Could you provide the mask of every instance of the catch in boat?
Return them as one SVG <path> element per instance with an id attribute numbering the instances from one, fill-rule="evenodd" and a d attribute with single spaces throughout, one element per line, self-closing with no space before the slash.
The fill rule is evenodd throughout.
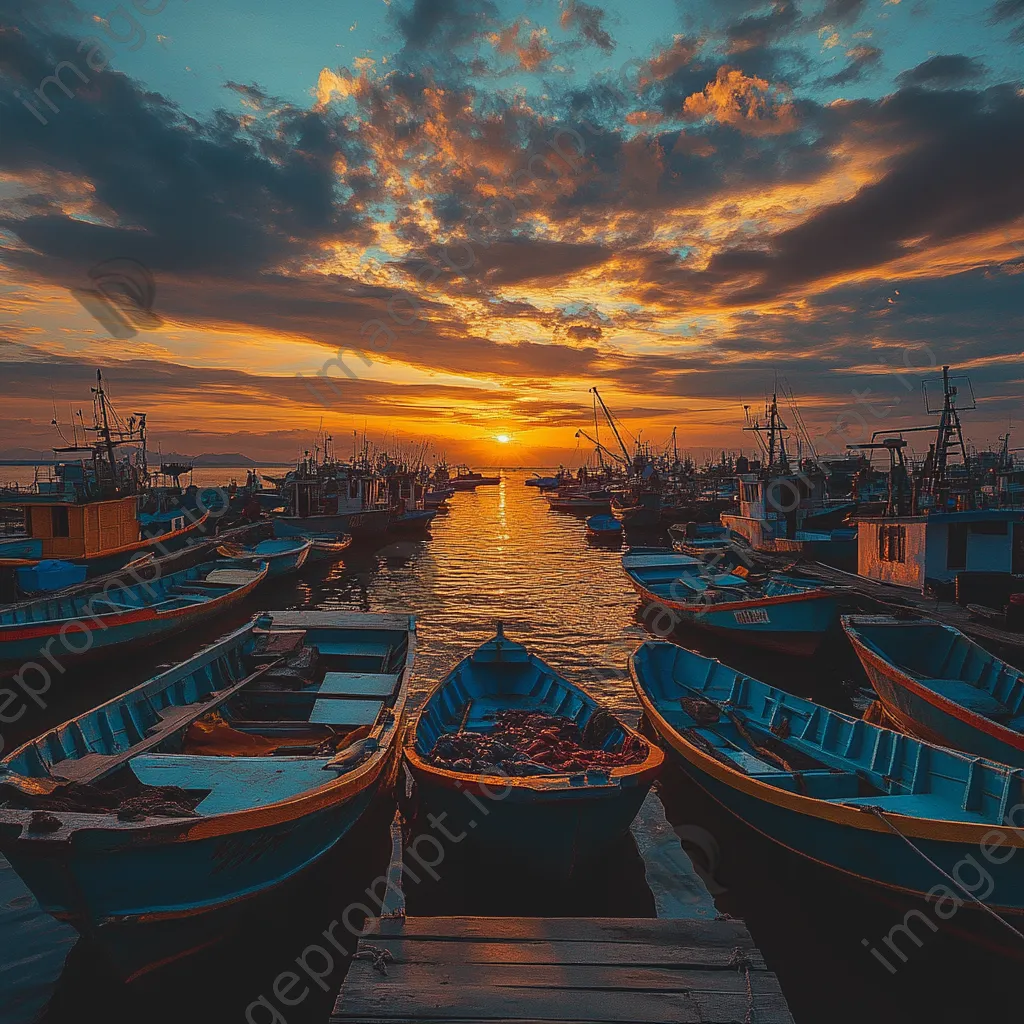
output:
<path id="1" fill-rule="evenodd" d="M 451 831 L 466 831 L 475 850 L 527 868 L 535 875 L 569 877 L 578 865 L 599 855 L 628 830 L 664 760 L 659 750 L 521 645 L 506 639 L 499 623 L 497 635 L 462 661 L 429 695 L 406 741 L 405 757 L 415 779 L 420 812 L 445 816 Z"/>
<path id="2" fill-rule="evenodd" d="M 1019 767 L 1024 767 L 1024 673 L 998 659 L 952 626 L 928 619 L 907 620 L 886 616 L 859 615 L 842 617 L 843 626 L 889 718 L 903 730 L 928 740 Z"/>
<path id="3" fill-rule="evenodd" d="M 740 568 L 733 572 L 715 572 L 698 559 L 679 553 L 632 549 L 622 557 L 623 568 L 643 602 L 667 610 L 689 625 L 760 647 L 794 654 L 811 655 L 817 650 L 837 617 L 837 604 L 833 592 L 819 583 L 775 573 L 759 578 L 745 576 Z"/>
<path id="4" fill-rule="evenodd" d="M 700 787 L 743 822 L 792 852 L 874 885 L 920 897 L 946 892 L 947 908 L 955 898 L 967 908 L 977 907 L 973 895 L 956 887 L 967 883 L 949 882 L 983 850 L 1001 849 L 998 858 L 986 858 L 985 869 L 993 877 L 987 906 L 1004 915 L 1024 915 L 1024 876 L 1013 853 L 1024 844 L 1024 781 L 1021 771 L 927 743 L 798 698 L 677 645 L 649 640 L 635 651 L 628 662 L 633 683 L 648 720 L 676 764 Z"/>
<path id="5" fill-rule="evenodd" d="M 269 569 L 263 560 L 241 569 L 217 559 L 163 576 L 150 564 L 141 565 L 132 576 L 113 576 L 60 594 L 34 599 L 0 609 L 0 674 L 7 667 L 38 661 L 55 646 L 58 654 L 69 651 L 77 658 L 113 648 L 154 642 L 238 605 L 264 580 Z"/>
<path id="6" fill-rule="evenodd" d="M 232 564 L 247 565 L 265 563 L 268 568 L 267 579 L 274 579 L 298 572 L 305 564 L 310 554 L 313 542 L 308 538 L 288 538 L 262 540 L 253 547 L 246 547 L 235 544 L 218 546 L 218 553 Z"/>
<path id="7" fill-rule="evenodd" d="M 48 913 L 68 922 L 93 941 L 122 976 L 131 977 L 210 944 L 222 933 L 217 927 L 253 897 L 275 887 L 322 857 L 355 825 L 376 794 L 391 791 L 400 763 L 400 742 L 415 645 L 414 619 L 407 615 L 294 611 L 260 613 L 247 625 L 170 670 L 18 748 L 0 762 L 0 849 Z"/>

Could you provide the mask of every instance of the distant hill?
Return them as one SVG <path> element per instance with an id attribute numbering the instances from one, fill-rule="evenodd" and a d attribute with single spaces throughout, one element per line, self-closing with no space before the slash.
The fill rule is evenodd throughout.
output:
<path id="1" fill-rule="evenodd" d="M 190 463 L 196 467 L 244 467 L 290 465 L 290 463 L 277 463 L 270 461 L 257 461 L 238 453 L 205 453 L 195 456 L 188 456 L 177 453 L 158 453 L 150 451 L 148 456 L 151 469 L 156 467 L 161 463 L 177 462 Z M 20 447 L 0 450 L 0 463 L 25 463 L 29 464 L 53 462 L 55 457 L 51 450 L 41 451 Z"/>

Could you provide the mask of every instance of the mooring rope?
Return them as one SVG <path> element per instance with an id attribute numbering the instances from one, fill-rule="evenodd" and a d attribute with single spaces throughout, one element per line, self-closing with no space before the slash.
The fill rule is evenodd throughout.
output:
<path id="1" fill-rule="evenodd" d="M 729 966 L 744 970 L 747 1001 L 747 1007 L 743 1024 L 754 1024 L 754 1005 L 750 969 L 751 962 L 745 952 L 738 946 L 733 950 Z"/>
<path id="2" fill-rule="evenodd" d="M 354 954 L 353 960 L 364 959 L 370 959 L 373 969 L 386 976 L 388 976 L 387 963 L 393 961 L 393 957 L 390 951 L 368 944 L 364 944 L 360 950 Z"/>
<path id="3" fill-rule="evenodd" d="M 991 908 L 967 889 L 952 876 L 930 858 L 908 837 L 894 824 L 887 817 L 881 808 L 875 805 L 868 805 L 865 809 L 873 813 L 895 834 L 900 838 L 927 863 L 963 893 L 971 901 L 975 903 L 983 910 L 998 921 L 1019 938 L 1024 940 L 1024 935 L 996 911 Z"/>

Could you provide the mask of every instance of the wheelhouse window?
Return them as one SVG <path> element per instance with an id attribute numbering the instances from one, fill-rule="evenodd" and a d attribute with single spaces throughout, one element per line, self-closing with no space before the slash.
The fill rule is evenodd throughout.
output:
<path id="1" fill-rule="evenodd" d="M 51 509 L 51 531 L 53 537 L 69 537 L 70 533 L 68 508 L 64 506 L 53 506 Z"/>
<path id="2" fill-rule="evenodd" d="M 889 562 L 906 563 L 906 526 L 892 525 L 878 527 L 878 556 L 880 561 Z"/>

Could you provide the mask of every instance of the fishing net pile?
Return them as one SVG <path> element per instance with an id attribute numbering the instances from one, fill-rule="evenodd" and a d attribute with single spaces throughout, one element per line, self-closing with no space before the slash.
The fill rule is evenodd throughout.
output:
<path id="1" fill-rule="evenodd" d="M 59 811 L 96 814 L 113 813 L 122 821 L 138 821 L 148 817 L 196 817 L 195 808 L 206 795 L 206 791 L 190 791 L 174 786 L 148 786 L 135 780 L 118 787 L 83 784 L 67 784 L 47 793 L 32 794 L 16 790 L 13 786 L 0 785 L 0 798 L 5 806 L 44 812 Z M 40 812 L 38 831 L 48 831 L 49 818 Z M 59 821 L 53 818 L 53 822 L 59 827 Z"/>
<path id="2" fill-rule="evenodd" d="M 517 710 L 507 710 L 496 714 L 494 728 L 486 733 L 461 730 L 440 736 L 425 759 L 433 765 L 454 771 L 524 776 L 611 769 L 642 762 L 646 755 L 643 741 L 629 733 L 613 750 L 602 747 L 610 733 L 621 728 L 612 715 L 602 711 L 594 712 L 582 731 L 571 718 Z"/>

